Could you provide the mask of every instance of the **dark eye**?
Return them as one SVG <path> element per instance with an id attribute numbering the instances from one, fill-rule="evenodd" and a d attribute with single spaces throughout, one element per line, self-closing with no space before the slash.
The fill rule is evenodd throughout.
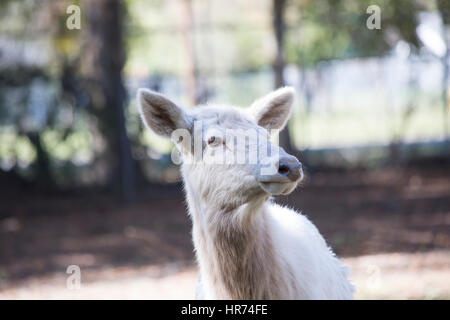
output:
<path id="1" fill-rule="evenodd" d="M 211 144 L 215 142 L 216 141 L 216 137 L 215 136 L 211 136 L 208 140 L 208 144 Z"/>

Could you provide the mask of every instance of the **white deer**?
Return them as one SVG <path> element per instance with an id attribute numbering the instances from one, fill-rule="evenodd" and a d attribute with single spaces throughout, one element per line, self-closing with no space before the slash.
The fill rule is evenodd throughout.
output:
<path id="1" fill-rule="evenodd" d="M 201 106 L 191 109 L 183 109 L 161 94 L 145 89 L 139 89 L 138 100 L 142 119 L 148 127 L 158 134 L 172 139 L 182 155 L 183 164 L 181 168 L 190 216 L 193 222 L 193 241 L 201 275 L 197 287 L 196 297 L 208 299 L 352 299 L 354 289 L 349 281 L 347 268 L 343 267 L 316 228 L 304 215 L 269 201 L 272 195 L 290 194 L 303 177 L 302 165 L 296 158 L 270 142 L 269 132 L 282 129 L 289 118 L 294 97 L 294 89 L 285 86 L 256 101 L 247 109 L 217 106 Z M 259 151 L 257 161 L 249 161 L 251 148 L 256 144 L 261 151 L 268 146 L 278 154 L 262 155 Z M 244 154 L 246 161 L 237 163 L 214 161 L 225 156 L 231 157 Z M 256 140 L 244 138 L 245 143 L 234 143 L 248 130 L 258 132 Z M 262 174 L 262 169 L 268 165 L 275 167 L 274 172 Z M 235 139 L 225 132 L 234 128 Z M 181 128 L 194 138 L 179 133 Z"/>

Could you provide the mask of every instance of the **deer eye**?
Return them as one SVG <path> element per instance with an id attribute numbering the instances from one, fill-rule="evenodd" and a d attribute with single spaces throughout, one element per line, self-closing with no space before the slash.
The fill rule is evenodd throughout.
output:
<path id="1" fill-rule="evenodd" d="M 208 144 L 212 144 L 216 141 L 216 137 L 215 136 L 211 136 L 208 140 Z"/>

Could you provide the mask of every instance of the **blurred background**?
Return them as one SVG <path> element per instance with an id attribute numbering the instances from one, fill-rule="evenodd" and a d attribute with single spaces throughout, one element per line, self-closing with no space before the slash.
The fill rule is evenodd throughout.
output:
<path id="1" fill-rule="evenodd" d="M 171 143 L 146 130 L 139 119 L 135 95 L 139 86 L 156 90 L 187 107 L 216 102 L 246 107 L 255 99 L 282 85 L 293 85 L 298 93 L 293 117 L 279 139 L 282 146 L 306 164 L 307 182 L 290 195 L 276 200 L 302 211 L 314 222 L 335 251 L 351 269 L 351 278 L 357 288 L 357 299 L 450 299 L 450 122 L 449 111 L 450 1 L 444 0 L 249 0 L 245 1 L 193 0 L 86 0 L 74 1 L 2 0 L 0 10 L 0 299 L 33 298 L 143 298 L 158 299 L 193 298 L 197 272 L 178 168 L 170 160 Z M 68 265 L 78 265 L 81 270 L 81 290 L 69 290 L 66 285 Z M 381 19 L 380 29 L 369 29 L 367 20 L 376 12 L 367 9 L 371 5 L 378 6 Z M 72 28 L 78 11 L 68 10 L 71 4 L 79 7 L 80 28 Z"/>

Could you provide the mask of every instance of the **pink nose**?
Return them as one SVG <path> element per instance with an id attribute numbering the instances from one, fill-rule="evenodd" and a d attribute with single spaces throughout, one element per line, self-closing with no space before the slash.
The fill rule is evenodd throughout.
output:
<path id="1" fill-rule="evenodd" d="M 298 160 L 296 157 L 292 156 L 288 155 L 290 156 L 285 156 L 280 159 L 278 165 L 278 173 L 281 175 L 288 177 L 291 181 L 295 182 L 296 181 L 300 178 L 301 174 L 302 165 Z"/>

